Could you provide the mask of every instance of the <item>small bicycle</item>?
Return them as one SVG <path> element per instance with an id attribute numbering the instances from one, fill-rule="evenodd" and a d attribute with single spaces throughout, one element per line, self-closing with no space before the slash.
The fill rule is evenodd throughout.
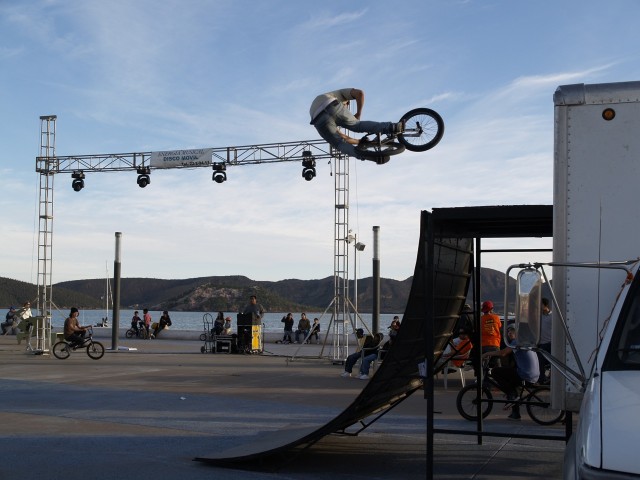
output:
<path id="1" fill-rule="evenodd" d="M 483 362 L 483 369 L 484 374 L 483 378 L 481 406 L 482 418 L 486 418 L 491 413 L 494 403 L 503 403 L 505 409 L 521 405 L 525 406 L 528 414 L 532 420 L 541 425 L 551 425 L 563 420 L 565 412 L 559 409 L 552 408 L 550 399 L 551 395 L 550 388 L 545 385 L 532 384 L 528 382 L 522 382 L 517 389 L 517 398 L 512 400 L 499 400 L 493 398 L 492 389 L 504 393 L 498 384 L 491 376 L 491 371 L 488 367 L 488 362 Z M 463 418 L 473 421 L 477 420 L 477 408 L 478 404 L 477 393 L 477 382 L 463 387 L 457 395 L 456 407 Z"/>
<path id="2" fill-rule="evenodd" d="M 147 334 L 146 329 L 143 322 L 141 322 L 138 326 L 137 330 L 132 327 L 125 332 L 125 337 L 128 338 L 133 338 L 133 337 L 145 339 L 147 338 Z"/>
<path id="3" fill-rule="evenodd" d="M 388 135 L 378 134 L 368 134 L 361 138 L 359 144 L 355 147 L 362 158 L 374 161 L 379 164 L 387 163 L 390 156 L 402 153 L 406 149 L 416 152 L 423 152 L 436 146 L 442 138 L 444 133 L 444 121 L 438 113 L 428 108 L 416 108 L 406 113 L 400 120 L 404 125 L 404 130 L 400 133 Z"/>
<path id="4" fill-rule="evenodd" d="M 95 360 L 102 358 L 105 352 L 104 346 L 100 343 L 93 340 L 92 336 L 93 332 L 92 327 L 88 327 L 88 336 L 86 337 L 81 345 L 73 345 L 65 340 L 56 343 L 53 347 L 53 353 L 56 358 L 61 359 L 66 359 L 70 356 L 71 352 L 81 348 L 86 348 L 87 355 L 91 358 Z"/>

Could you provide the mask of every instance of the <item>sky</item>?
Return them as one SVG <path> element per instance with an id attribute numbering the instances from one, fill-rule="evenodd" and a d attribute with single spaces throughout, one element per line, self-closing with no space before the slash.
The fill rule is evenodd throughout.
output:
<path id="1" fill-rule="evenodd" d="M 349 227 L 367 247 L 357 255 L 357 277 L 372 275 L 373 226 L 379 226 L 380 276 L 402 280 L 414 274 L 421 211 L 435 208 L 487 205 L 549 204 L 553 202 L 553 93 L 559 85 L 640 80 L 637 19 L 640 5 L 636 0 L 515 1 L 511 0 L 405 0 L 393 6 L 381 1 L 207 0 L 0 0 L 0 177 L 4 186 L 0 201 L 0 276 L 37 283 L 38 178 L 34 161 L 39 152 L 41 115 L 56 115 L 56 154 L 60 156 L 157 151 L 312 140 L 320 138 L 309 122 L 309 107 L 316 94 L 350 86 L 366 91 L 363 120 L 396 121 L 411 108 L 426 107 L 439 111 L 445 122 L 445 136 L 434 149 L 420 153 L 404 152 L 383 166 L 352 159 L 349 163 Z M 335 186 L 329 163 L 319 162 L 315 180 L 304 181 L 297 161 L 274 164 L 229 166 L 225 184 L 213 183 L 210 168 L 154 170 L 148 187 L 138 188 L 135 172 L 87 173 L 84 190 L 74 193 L 68 173 L 55 175 L 52 250 L 52 282 L 103 277 L 114 268 L 115 232 L 122 232 L 121 277 L 186 278 L 219 275 L 244 275 L 254 280 L 319 279 L 333 275 Z M 514 262 L 551 260 L 547 253 L 484 254 L 483 266 L 505 271 Z M 498 240 L 483 243 L 484 248 L 549 248 L 550 239 Z"/>

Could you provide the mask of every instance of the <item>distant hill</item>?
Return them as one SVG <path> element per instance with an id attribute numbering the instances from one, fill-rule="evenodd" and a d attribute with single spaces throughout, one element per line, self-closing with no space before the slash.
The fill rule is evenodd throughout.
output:
<path id="1" fill-rule="evenodd" d="M 246 304 L 249 295 L 255 294 L 268 311 L 298 311 L 311 310 L 322 311 L 330 305 L 334 295 L 334 281 L 333 276 L 315 280 L 286 279 L 274 282 L 256 281 L 244 276 L 213 276 L 176 280 L 168 280 L 148 278 L 125 278 L 121 280 L 121 307 L 148 308 L 152 310 L 189 311 L 238 311 Z M 105 279 L 86 279 L 63 282 L 53 285 L 53 301 L 60 309 L 72 306 L 94 309 L 104 308 Z M 404 311 L 412 283 L 412 276 L 404 280 L 380 279 L 380 313 L 400 313 Z M 0 277 L 0 306 L 18 305 L 27 300 L 34 302 L 36 295 L 36 285 Z M 505 278 L 503 273 L 495 270 L 483 268 L 481 301 L 488 299 L 494 301 L 496 312 L 502 312 Z M 373 278 L 358 279 L 358 310 L 364 313 L 371 313 L 373 298 Z M 471 304 L 472 292 L 471 285 L 467 301 Z M 353 281 L 350 281 L 350 292 L 353 293 Z M 548 295 L 548 290 L 543 289 L 543 294 Z"/>
<path id="2" fill-rule="evenodd" d="M 7 307 L 12 306 L 21 306 L 27 301 L 32 302 L 32 308 L 35 307 L 37 298 L 37 286 L 33 284 L 3 277 L 0 277 L 0 306 Z M 66 308 L 70 306 L 76 305 L 91 309 L 104 307 L 104 302 L 100 299 L 100 295 L 95 296 L 87 295 L 81 292 L 61 287 L 54 287 L 53 292 L 53 298 L 54 304 L 61 308 Z M 102 283 L 104 289 L 105 280 L 103 278 Z"/>

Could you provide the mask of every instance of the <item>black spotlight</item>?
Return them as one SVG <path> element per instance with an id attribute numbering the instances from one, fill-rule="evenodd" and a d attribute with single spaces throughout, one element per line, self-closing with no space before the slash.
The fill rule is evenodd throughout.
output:
<path id="1" fill-rule="evenodd" d="M 315 171 L 316 162 L 310 151 L 303 151 L 302 156 L 303 156 L 302 165 L 303 168 L 302 173 L 302 177 L 307 181 L 311 181 L 316 175 L 316 169 Z"/>
<path id="2" fill-rule="evenodd" d="M 137 179 L 137 183 L 140 188 L 144 188 L 148 185 L 150 184 L 150 168 L 148 167 L 140 167 L 137 169 L 137 173 L 139 174 Z"/>
<path id="3" fill-rule="evenodd" d="M 227 180 L 226 169 L 226 164 L 222 163 L 213 163 L 212 167 L 213 171 L 212 180 L 218 183 L 222 183 Z"/>
<path id="4" fill-rule="evenodd" d="M 74 191 L 78 192 L 84 188 L 84 180 L 85 176 L 83 172 L 81 171 L 74 171 L 72 174 L 72 187 Z"/>

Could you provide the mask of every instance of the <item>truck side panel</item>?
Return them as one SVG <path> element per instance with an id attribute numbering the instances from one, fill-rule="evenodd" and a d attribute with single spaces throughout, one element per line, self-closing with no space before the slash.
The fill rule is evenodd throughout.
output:
<path id="1" fill-rule="evenodd" d="M 555 109 L 554 196 L 554 262 L 589 262 L 633 259 L 640 256 L 640 211 L 638 207 L 640 186 L 640 81 L 615 84 L 559 86 L 554 96 Z M 589 373 L 604 323 L 610 315 L 625 279 L 624 272 L 613 270 L 556 267 L 553 271 L 553 285 L 562 311 L 587 373 Z M 558 375 L 553 375 L 554 404 L 576 412 L 579 408 L 581 397 L 575 389 Z M 552 353 L 575 369 L 576 363 L 567 347 L 562 328 L 554 321 Z M 612 109 L 613 118 L 607 118 L 606 109 Z"/>

